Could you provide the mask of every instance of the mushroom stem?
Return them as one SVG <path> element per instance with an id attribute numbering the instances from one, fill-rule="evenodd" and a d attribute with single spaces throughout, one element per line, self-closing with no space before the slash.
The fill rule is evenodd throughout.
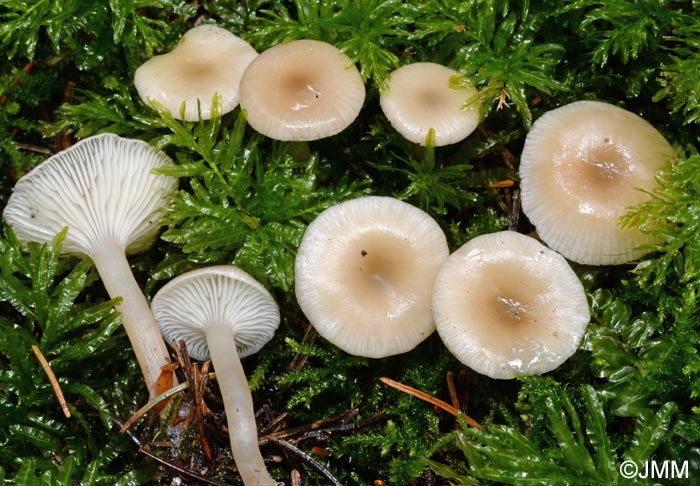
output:
<path id="1" fill-rule="evenodd" d="M 105 241 L 91 252 L 90 256 L 99 274 L 108 293 L 111 298 L 122 297 L 122 303 L 116 307 L 122 315 L 123 325 L 126 331 L 145 380 L 149 394 L 153 396 L 154 386 L 160 375 L 162 366 L 170 362 L 168 351 L 150 308 L 139 286 L 134 277 L 125 254 L 124 248 L 115 241 Z"/>
<path id="2" fill-rule="evenodd" d="M 215 369 L 226 414 L 232 451 L 234 459 L 245 486 L 276 486 L 277 482 L 268 473 L 258 446 L 258 437 L 252 398 L 247 380 L 235 346 L 234 333 L 230 326 L 223 324 L 213 324 L 206 327 L 206 339 L 212 363 Z"/>

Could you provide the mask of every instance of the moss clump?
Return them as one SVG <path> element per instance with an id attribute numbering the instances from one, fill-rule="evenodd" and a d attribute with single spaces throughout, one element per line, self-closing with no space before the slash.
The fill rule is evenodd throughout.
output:
<path id="1" fill-rule="evenodd" d="M 291 448 L 268 441 L 263 452 L 278 459 L 272 473 L 288 482 L 295 469 L 314 485 L 330 481 L 328 474 L 344 484 L 434 484 L 446 478 L 460 484 L 518 483 L 513 477 L 539 478 L 539 484 L 617 484 L 616 465 L 627 459 L 687 460 L 696 468 L 700 385 L 700 326 L 697 300 L 700 266 L 697 126 L 700 121 L 700 23 L 695 2 L 650 0 L 490 0 L 464 1 L 338 0 L 331 2 L 262 0 L 206 2 L 107 0 L 6 0 L 0 6 L 0 74 L 0 206 L 4 206 L 16 180 L 42 160 L 77 139 L 105 131 L 149 141 L 172 156 L 181 187 L 165 214 L 165 232 L 152 250 L 131 260 L 138 280 L 149 296 L 170 277 L 206 264 L 236 263 L 268 286 L 282 307 L 283 322 L 277 337 L 246 365 L 266 433 L 296 430 Z M 647 203 L 631 209 L 624 222 L 661 237 L 651 254 L 635 264 L 612 268 L 576 268 L 588 292 L 594 318 L 580 351 L 548 377 L 499 382 L 463 370 L 434 335 L 411 353 L 379 361 L 347 357 L 311 332 L 293 297 L 293 259 L 305 226 L 328 205 L 364 194 L 391 195 L 419 206 L 440 221 L 453 250 L 475 235 L 503 229 L 533 230 L 519 211 L 517 166 L 524 138 L 532 122 L 546 111 L 582 98 L 614 103 L 645 117 L 677 148 L 678 162 L 658 176 L 660 187 Z M 114 426 L 148 401 L 116 313 L 88 262 L 58 256 L 62 235 L 50 245 L 22 249 L 5 227 L 0 242 L 0 479 L 21 484 L 156 484 L 181 474 L 137 452 L 137 445 Z M 313 38 L 337 45 L 356 62 L 367 85 L 367 100 L 358 120 L 336 137 L 307 144 L 273 142 L 251 131 L 239 110 L 208 121 L 184 123 L 143 105 L 132 84 L 133 72 L 150 55 L 168 51 L 195 22 L 214 22 L 247 40 L 259 51 L 290 39 Z M 400 65 L 420 61 L 438 62 L 457 69 L 456 86 L 465 81 L 478 87 L 483 120 L 477 132 L 458 144 L 425 150 L 402 140 L 382 115 L 377 98 L 387 74 Z M 459 406 L 487 427 L 482 431 L 465 430 L 458 419 L 378 382 L 384 375 Z M 30 349 L 38 345 L 55 373 L 73 417 L 65 418 L 46 376 Z M 166 439 L 144 426 L 138 429 L 142 443 Z M 211 474 L 234 485 L 236 473 L 224 468 Z M 215 393 L 205 396 L 215 419 L 218 410 Z M 214 419 L 211 434 L 219 434 L 221 422 Z M 461 378 L 448 387 L 447 373 Z"/>

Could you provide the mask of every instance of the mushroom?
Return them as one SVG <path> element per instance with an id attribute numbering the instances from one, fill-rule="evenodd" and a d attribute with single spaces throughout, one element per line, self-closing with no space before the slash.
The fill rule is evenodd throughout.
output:
<path id="1" fill-rule="evenodd" d="M 533 238 L 511 231 L 502 231 L 473 238 L 452 254 L 439 271 L 433 291 L 433 311 L 438 333 L 448 349 L 459 361 L 480 373 L 496 379 L 509 379 L 519 376 L 545 373 L 559 366 L 575 352 L 590 320 L 587 298 L 582 284 L 565 259 Z"/>
<path id="2" fill-rule="evenodd" d="M 168 195 L 177 188 L 177 180 L 172 177 L 153 174 L 151 170 L 174 164 L 165 154 L 156 151 L 145 142 L 123 138 L 110 134 L 102 134 L 84 139 L 67 149 L 54 155 L 36 167 L 18 181 L 4 211 L 4 217 L 20 241 L 47 243 L 64 228 L 69 227 L 62 249 L 65 253 L 89 257 L 93 262 L 111 298 L 122 297 L 121 304 L 117 306 L 149 391 L 152 392 L 162 366 L 169 362 L 168 352 L 145 298 L 132 274 L 126 255 L 144 251 L 152 245 L 159 227 L 158 211 L 166 204 Z"/>
<path id="3" fill-rule="evenodd" d="M 240 84 L 240 107 L 246 111 L 247 121 L 256 131 L 274 139 L 286 141 L 311 141 L 334 135 L 348 127 L 358 116 L 365 98 L 365 87 L 361 76 L 349 57 L 332 45 L 314 40 L 296 40 L 267 49 L 247 67 Z"/>
<path id="4" fill-rule="evenodd" d="M 135 72 L 134 83 L 143 102 L 151 106 L 151 99 L 166 107 L 174 118 L 181 119 L 181 109 L 184 102 L 184 121 L 198 121 L 201 113 L 201 119 L 210 119 L 212 115 L 212 99 L 217 92 L 222 98 L 222 114 L 227 113 L 235 109 L 239 102 L 239 84 L 244 71 L 258 55 L 254 48 L 242 39 L 222 28 L 208 24 L 202 24 L 187 31 L 173 50 L 165 54 L 154 56 L 139 67 Z"/>
<path id="5" fill-rule="evenodd" d="M 240 358 L 256 353 L 271 339 L 280 322 L 279 310 L 273 298 L 262 285 L 241 269 L 230 265 L 222 265 L 190 271 L 172 280 L 159 290 L 152 301 L 152 310 L 163 334 L 169 342 L 185 341 L 190 356 L 200 360 L 211 360 L 215 370 L 225 408 L 233 457 L 245 485 L 277 485 L 266 469 L 258 444 L 258 437 L 252 398 Z"/>
<path id="6" fill-rule="evenodd" d="M 520 162 L 521 196 L 522 208 L 544 242 L 567 258 L 580 263 L 598 265 L 621 264 L 641 257 L 650 251 L 642 246 L 654 242 L 653 237 L 644 234 L 636 228 L 622 228 L 619 221 L 629 206 L 648 199 L 648 194 L 656 185 L 655 175 L 657 170 L 670 162 L 674 156 L 673 148 L 654 127 L 637 115 L 610 104 L 594 101 L 578 101 L 545 113 L 534 124 L 526 139 Z"/>
<path id="7" fill-rule="evenodd" d="M 463 108 L 466 101 L 478 93 L 474 87 L 458 89 L 450 88 L 450 78 L 457 74 L 454 70 L 436 63 L 420 62 L 402 66 L 391 73 L 386 88 L 380 92 L 380 105 L 385 115 L 395 129 L 405 138 L 414 143 L 425 144 L 430 128 L 435 130 L 435 147 L 460 142 L 478 127 L 480 113 L 478 107 Z"/>
<path id="8" fill-rule="evenodd" d="M 435 330 L 431 309 L 431 290 L 438 270 L 449 254 L 446 238 L 440 227 L 428 214 L 405 202 L 389 197 L 367 196 L 337 204 L 323 211 L 307 228 L 297 253 L 295 264 L 296 296 L 303 312 L 321 336 L 350 354 L 374 358 L 379 358 L 410 351 Z"/>

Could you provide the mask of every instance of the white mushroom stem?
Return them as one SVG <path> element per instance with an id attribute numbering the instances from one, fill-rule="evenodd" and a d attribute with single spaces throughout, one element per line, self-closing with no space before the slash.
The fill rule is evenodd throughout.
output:
<path id="1" fill-rule="evenodd" d="M 247 380 L 235 346 L 235 335 L 229 324 L 209 324 L 205 330 L 210 357 L 216 372 L 217 379 L 224 404 L 228 424 L 231 447 L 234 459 L 245 486 L 276 486 L 277 482 L 268 473 L 258 446 L 258 437 L 252 398 Z"/>
<path id="2" fill-rule="evenodd" d="M 126 257 L 124 247 L 113 241 L 105 241 L 91 252 L 90 256 L 99 274 L 108 293 L 111 298 L 121 297 L 123 302 L 116 308 L 122 315 L 123 325 L 126 331 L 145 380 L 150 394 L 154 394 L 154 386 L 160 375 L 162 366 L 169 362 L 169 356 L 159 328 L 156 323 L 150 308 L 139 286 L 134 277 Z"/>

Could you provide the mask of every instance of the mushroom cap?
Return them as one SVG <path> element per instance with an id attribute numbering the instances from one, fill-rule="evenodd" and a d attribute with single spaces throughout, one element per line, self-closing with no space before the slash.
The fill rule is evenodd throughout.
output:
<path id="1" fill-rule="evenodd" d="M 575 352 L 589 322 L 590 316 L 586 294 L 579 279 L 563 257 L 534 239 L 512 231 L 503 231 L 473 238 L 452 254 L 442 267 L 437 277 L 433 292 L 433 310 L 438 333 L 451 353 L 463 363 L 479 373 L 498 379 L 509 379 L 518 376 L 544 373 L 557 367 Z"/>
<path id="2" fill-rule="evenodd" d="M 177 46 L 170 52 L 152 57 L 139 67 L 135 72 L 134 83 L 143 102 L 150 106 L 149 97 L 166 107 L 174 118 L 180 119 L 181 104 L 185 102 L 184 121 L 198 121 L 200 106 L 202 119 L 210 119 L 212 115 L 212 98 L 218 92 L 222 98 L 222 113 L 227 113 L 235 109 L 239 102 L 239 84 L 244 71 L 258 54 L 247 42 L 226 30 L 214 25 L 204 24 L 192 28 L 184 34 Z"/>
<path id="3" fill-rule="evenodd" d="M 280 315 L 278 307 L 273 298 L 264 286 L 240 268 L 230 265 L 220 265 L 191 271 L 174 278 L 159 290 L 152 301 L 151 307 L 155 318 L 167 342 L 185 341 L 190 356 L 198 360 L 204 361 L 210 358 L 206 337 L 206 327 L 213 325 L 229 325 L 233 330 L 236 348 L 240 357 L 245 357 L 256 353 L 272 338 L 280 323 Z"/>
<path id="4" fill-rule="evenodd" d="M 425 62 L 420 62 L 402 66 L 390 74 L 386 88 L 380 94 L 380 106 L 393 127 L 407 140 L 424 145 L 429 130 L 433 128 L 435 132 L 435 147 L 459 142 L 472 133 L 478 125 L 480 115 L 478 107 L 461 108 L 465 102 L 477 93 L 476 88 L 454 89 L 450 87 L 450 78 L 455 75 L 456 71 L 440 64 Z"/>
<path id="5" fill-rule="evenodd" d="M 106 133 L 86 138 L 45 160 L 17 182 L 4 212 L 4 217 L 21 242 L 50 242 L 65 226 L 69 228 L 62 247 L 63 252 L 80 255 L 89 255 L 105 241 L 113 240 L 128 253 L 136 253 L 148 249 L 156 238 L 159 227 L 159 218 L 156 213 L 166 205 L 168 195 L 177 189 L 177 179 L 152 173 L 153 169 L 173 165 L 172 160 L 162 152 L 158 152 L 144 141 L 124 138 Z"/>
<path id="6" fill-rule="evenodd" d="M 624 263 L 641 257 L 649 251 L 637 247 L 656 241 L 635 228 L 622 228 L 619 221 L 628 206 L 647 200 L 648 194 L 656 185 L 655 175 L 657 170 L 672 160 L 674 156 L 673 148 L 654 127 L 637 115 L 613 105 L 595 101 L 578 101 L 548 112 L 538 119 L 527 136 L 521 158 L 520 169 L 522 208 L 543 241 L 569 259 L 586 264 L 603 265 Z"/>
<path id="7" fill-rule="evenodd" d="M 431 291 L 437 271 L 449 254 L 445 235 L 435 220 L 418 208 L 394 198 L 369 196 L 340 203 L 325 210 L 308 226 L 298 250 L 295 265 L 296 295 L 301 308 L 311 323 L 324 338 L 350 354 L 375 358 L 380 358 L 409 351 L 430 335 L 435 328 L 431 310 Z"/>
<path id="8" fill-rule="evenodd" d="M 351 59 L 333 45 L 315 40 L 296 40 L 267 49 L 249 65 L 241 81 L 240 90 L 240 107 L 246 110 L 248 123 L 257 131 L 271 138 L 286 141 L 311 141 L 334 135 L 348 127 L 358 116 L 365 98 L 365 87 L 361 76 Z"/>

